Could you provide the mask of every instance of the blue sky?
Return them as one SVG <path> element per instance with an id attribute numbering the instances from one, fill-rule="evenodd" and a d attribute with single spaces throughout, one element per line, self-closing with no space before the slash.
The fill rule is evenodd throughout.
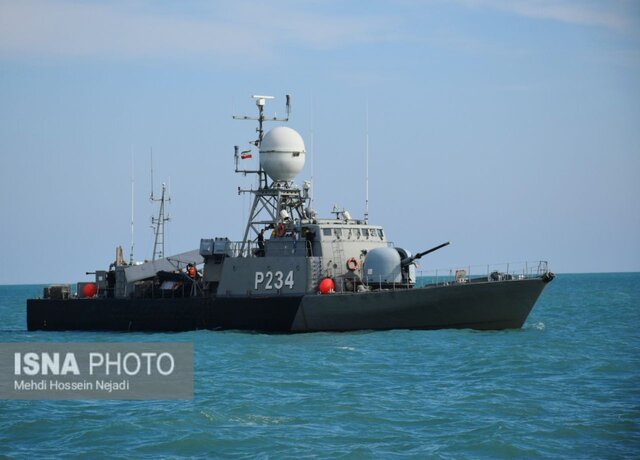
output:
<path id="1" fill-rule="evenodd" d="M 384 225 L 395 244 L 417 252 L 451 239 L 453 244 L 421 262 L 424 269 L 514 261 L 547 259 L 556 272 L 640 271 L 640 3 L 632 1 L 506 1 L 497 0 L 395 1 L 151 2 L 0 1 L 0 187 L 0 284 L 70 282 L 87 279 L 84 272 L 108 267 L 120 243 L 129 254 L 132 155 L 135 175 L 135 259 L 150 258 L 152 250 L 149 153 L 153 147 L 156 184 L 171 183 L 167 254 L 198 248 L 200 238 L 219 236 L 240 239 L 250 200 L 236 194 L 237 186 L 250 186 L 253 180 L 233 174 L 233 145 L 254 140 L 254 124 L 231 120 L 231 114 L 255 114 L 251 94 L 270 94 L 277 97 L 267 110 L 283 114 L 285 93 L 292 93 L 293 109 L 290 125 L 304 136 L 309 154 L 301 180 L 314 174 L 316 210 L 327 217 L 334 203 L 347 208 L 354 217 L 364 214 L 365 111 L 369 101 L 370 221 Z"/>

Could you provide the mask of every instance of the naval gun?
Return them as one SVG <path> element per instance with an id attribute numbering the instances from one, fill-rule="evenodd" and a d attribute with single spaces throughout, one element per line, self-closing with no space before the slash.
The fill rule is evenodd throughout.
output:
<path id="1" fill-rule="evenodd" d="M 412 256 L 404 257 L 401 261 L 401 267 L 405 267 L 411 264 L 415 261 L 426 255 L 434 252 L 444 247 L 448 246 L 452 242 L 448 241 L 425 251 L 416 254 Z"/>
<path id="2" fill-rule="evenodd" d="M 415 283 L 416 278 L 414 262 L 426 255 L 434 252 L 450 244 L 450 242 L 446 242 L 425 251 L 412 255 L 407 251 L 398 247 L 378 247 L 368 251 L 364 260 L 363 275 L 364 283 L 370 285 L 374 289 L 394 288 L 397 286 L 403 286 L 412 287 Z"/>

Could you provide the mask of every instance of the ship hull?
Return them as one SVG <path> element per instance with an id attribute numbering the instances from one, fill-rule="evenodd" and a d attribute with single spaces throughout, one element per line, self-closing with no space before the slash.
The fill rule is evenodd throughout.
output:
<path id="1" fill-rule="evenodd" d="M 103 298 L 54 300 L 50 299 L 28 299 L 27 304 L 27 326 L 29 330 L 170 331 L 184 331 L 202 329 L 219 330 L 223 329 L 280 332 L 467 328 L 485 330 L 521 328 L 546 284 L 542 278 L 529 279 L 494 282 L 477 282 L 410 289 L 376 291 L 361 293 L 338 293 L 327 295 L 253 297 L 191 297 L 176 299 L 125 299 Z"/>

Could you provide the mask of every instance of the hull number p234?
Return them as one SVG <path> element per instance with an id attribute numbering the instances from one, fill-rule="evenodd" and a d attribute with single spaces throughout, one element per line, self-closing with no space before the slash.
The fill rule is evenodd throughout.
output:
<path id="1" fill-rule="evenodd" d="M 254 285 L 254 289 L 257 290 L 260 288 L 266 290 L 277 290 L 282 288 L 285 286 L 292 290 L 294 286 L 294 279 L 293 270 L 290 270 L 286 275 L 281 271 L 271 272 L 273 271 L 261 272 L 259 271 L 255 273 Z"/>

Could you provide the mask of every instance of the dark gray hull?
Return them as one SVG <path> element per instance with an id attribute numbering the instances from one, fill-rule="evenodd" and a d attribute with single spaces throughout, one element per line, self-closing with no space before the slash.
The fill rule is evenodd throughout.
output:
<path id="1" fill-rule="evenodd" d="M 341 331 L 363 329 L 423 329 L 466 328 L 490 330 L 521 328 L 546 284 L 541 278 L 499 282 L 480 282 L 394 291 L 378 291 L 362 294 L 342 294 L 330 296 L 305 297 L 292 326 L 293 331 Z"/>
<path id="2" fill-rule="evenodd" d="M 340 331 L 361 330 L 470 328 L 484 330 L 521 328 L 548 281 L 542 278 L 529 279 L 494 282 L 476 282 L 410 289 L 293 297 L 281 296 L 248 298 L 226 297 L 209 298 L 197 297 L 174 299 L 115 299 L 111 298 L 54 300 L 48 299 L 30 299 L 27 303 L 27 326 L 29 330 L 94 330 L 117 331 L 183 331 L 201 329 L 227 329 L 278 332 Z"/>

